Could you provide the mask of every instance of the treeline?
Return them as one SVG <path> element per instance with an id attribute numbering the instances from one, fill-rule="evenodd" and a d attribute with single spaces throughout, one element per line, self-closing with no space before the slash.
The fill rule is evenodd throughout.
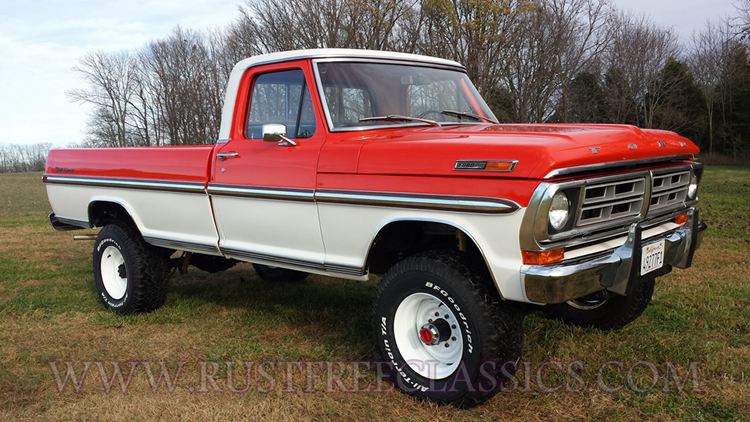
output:
<path id="1" fill-rule="evenodd" d="M 52 145 L 49 143 L 39 143 L 41 144 L 24 145 L 8 144 L 4 145 L 0 145 L 0 173 L 20 172 L 43 171 L 45 166 L 47 154 Z"/>
<path id="2" fill-rule="evenodd" d="M 333 47 L 390 50 L 432 55 L 463 62 L 471 78 L 502 122 L 583 122 L 624 123 L 676 131 L 697 141 L 708 155 L 721 154 L 740 160 L 750 154 L 750 67 L 746 34 L 750 33 L 750 0 L 737 3 L 737 16 L 701 29 L 689 45 L 681 45 L 672 29 L 659 27 L 645 17 L 622 13 L 603 0 L 253 0 L 240 9 L 236 20 L 222 29 L 204 32 L 178 27 L 166 38 L 153 41 L 139 50 L 114 53 L 92 52 L 82 58 L 76 69 L 85 77 L 89 87 L 69 93 L 74 100 L 94 104 L 86 144 L 94 146 L 133 146 L 213 143 L 217 134 L 226 79 L 233 65 L 242 58 L 269 52 L 306 48 Z"/>

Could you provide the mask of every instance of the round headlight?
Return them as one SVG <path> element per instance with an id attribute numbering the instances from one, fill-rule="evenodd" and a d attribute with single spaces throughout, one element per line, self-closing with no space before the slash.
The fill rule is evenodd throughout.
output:
<path id="1" fill-rule="evenodd" d="M 567 224 L 569 217 L 570 202 L 564 192 L 559 192 L 554 195 L 548 215 L 550 224 L 553 229 L 558 230 L 562 229 Z"/>
<path id="2" fill-rule="evenodd" d="M 690 178 L 690 182 L 688 188 L 688 192 L 687 194 L 689 199 L 695 199 L 697 195 L 698 183 L 698 179 L 696 175 L 697 174 L 692 173 Z"/>

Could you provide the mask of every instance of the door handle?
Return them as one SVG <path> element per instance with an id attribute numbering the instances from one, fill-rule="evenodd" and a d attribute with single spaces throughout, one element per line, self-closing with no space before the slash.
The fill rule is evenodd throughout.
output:
<path id="1" fill-rule="evenodd" d="M 297 146 L 297 143 L 291 139 L 283 135 L 279 134 L 279 136 L 281 139 L 277 142 L 277 146 L 292 147 Z"/>
<path id="2" fill-rule="evenodd" d="M 221 153 L 218 153 L 217 156 L 219 160 L 223 161 L 230 158 L 236 158 L 240 156 L 241 155 L 237 152 L 225 152 Z"/>

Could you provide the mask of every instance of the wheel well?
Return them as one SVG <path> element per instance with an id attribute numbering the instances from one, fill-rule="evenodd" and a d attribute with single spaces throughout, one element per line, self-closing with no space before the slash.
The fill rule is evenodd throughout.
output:
<path id="1" fill-rule="evenodd" d="M 112 222 L 124 222 L 137 228 L 132 218 L 125 208 L 120 204 L 114 202 L 104 201 L 94 201 L 89 204 L 88 213 L 89 223 L 94 227 L 101 227 Z"/>
<path id="2" fill-rule="evenodd" d="M 392 265 L 406 257 L 422 251 L 438 249 L 459 251 L 465 255 L 472 269 L 485 275 L 487 280 L 492 280 L 491 274 L 481 251 L 472 238 L 462 230 L 449 224 L 436 222 L 420 221 L 399 221 L 390 223 L 382 228 L 371 245 L 367 260 L 367 267 L 372 274 L 384 274 Z"/>

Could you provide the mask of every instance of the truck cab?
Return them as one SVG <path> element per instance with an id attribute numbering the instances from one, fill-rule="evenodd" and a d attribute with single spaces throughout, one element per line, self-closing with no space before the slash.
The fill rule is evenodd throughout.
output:
<path id="1" fill-rule="evenodd" d="M 690 268 L 704 226 L 696 207 L 702 169 L 695 144 L 676 133 L 605 124 L 499 124 L 459 62 L 425 56 L 366 50 L 318 49 L 265 54 L 240 61 L 229 75 L 217 143 L 212 146 L 51 150 L 44 178 L 52 207 L 51 222 L 58 231 L 100 227 L 93 253 L 93 279 L 103 306 L 117 313 L 151 312 L 164 304 L 169 266 L 194 266 L 214 273 L 242 261 L 253 263 L 257 275 L 270 281 L 300 281 L 309 273 L 363 281 L 382 277 L 375 292 L 372 325 L 381 359 L 389 366 L 396 386 L 412 395 L 468 407 L 493 396 L 510 377 L 521 354 L 523 314 L 538 308 L 569 323 L 601 329 L 617 329 L 636 319 L 650 303 L 656 278 L 676 268 Z"/>

